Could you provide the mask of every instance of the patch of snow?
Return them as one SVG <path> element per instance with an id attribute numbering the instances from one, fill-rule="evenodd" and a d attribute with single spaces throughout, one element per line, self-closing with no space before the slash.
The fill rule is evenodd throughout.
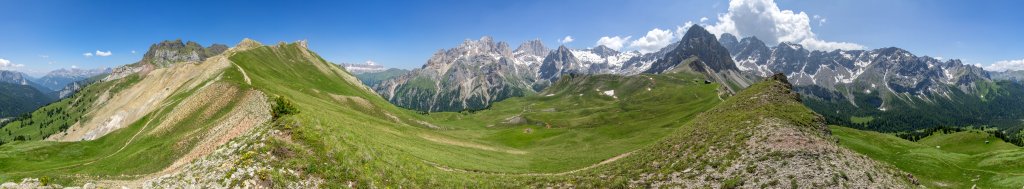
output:
<path id="1" fill-rule="evenodd" d="M 570 51 L 573 55 L 575 57 L 583 63 L 586 64 L 582 67 L 590 67 L 591 64 L 600 63 L 605 63 L 605 59 L 598 55 L 594 53 L 588 51 L 578 50 L 570 50 Z"/>
<path id="2" fill-rule="evenodd" d="M 615 96 L 615 91 L 613 90 L 609 90 L 607 91 L 603 91 L 602 94 L 608 96 L 610 96 L 616 99 L 617 99 L 617 96 Z"/>
<path id="3" fill-rule="evenodd" d="M 613 96 L 615 95 L 615 91 L 613 90 L 610 90 L 602 92 L 604 95 L 609 96 Z"/>

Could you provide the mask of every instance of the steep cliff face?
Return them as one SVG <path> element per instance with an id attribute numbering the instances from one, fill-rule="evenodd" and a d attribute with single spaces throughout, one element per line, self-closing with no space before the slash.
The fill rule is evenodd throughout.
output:
<path id="1" fill-rule="evenodd" d="M 804 89 L 812 88 L 818 91 L 832 91 L 828 92 L 804 92 L 814 97 L 826 99 L 843 98 L 852 102 L 855 95 L 866 94 L 887 101 L 876 105 L 872 108 L 886 109 L 891 100 L 910 102 L 920 99 L 931 101 L 938 97 L 947 98 L 958 93 L 977 95 L 982 92 L 978 83 L 990 82 L 989 73 L 978 67 L 964 64 L 959 60 L 941 60 L 927 56 L 919 57 L 905 50 L 893 47 L 870 50 L 836 50 L 828 52 L 809 50 L 798 44 L 782 43 L 774 47 L 769 47 L 755 37 L 746 37 L 733 48 L 732 57 L 737 63 L 739 69 L 750 74 L 764 76 L 774 73 L 782 73 L 789 76 L 794 85 Z M 723 35 L 720 41 L 727 44 L 732 35 Z"/>
<path id="2" fill-rule="evenodd" d="M 512 97 L 533 93 L 531 86 L 536 79 L 536 63 L 524 61 L 520 59 L 530 56 L 535 56 L 534 47 L 521 47 L 519 52 L 513 53 L 506 42 L 496 42 L 490 37 L 485 36 L 478 40 L 467 40 L 458 47 L 437 52 L 427 62 L 423 67 L 398 77 L 384 81 L 376 87 L 379 94 L 398 106 L 424 111 L 452 111 L 473 110 L 486 108 L 493 102 Z"/>
<path id="3" fill-rule="evenodd" d="M 681 70 L 688 70 L 704 74 L 709 80 L 724 83 L 728 91 L 734 93 L 750 85 L 753 78 L 740 72 L 739 68 L 735 64 L 729 54 L 728 50 L 720 44 L 715 36 L 699 26 L 693 26 L 686 33 L 678 46 L 663 57 L 652 64 L 650 68 L 644 73 L 660 73 L 671 72 Z"/>
<path id="4" fill-rule="evenodd" d="M 143 72 L 147 72 L 159 68 L 164 68 L 176 63 L 187 62 L 198 63 L 203 61 L 210 57 L 216 56 L 228 50 L 228 46 L 221 44 L 214 44 L 208 47 L 204 47 L 193 41 L 183 42 L 179 39 L 173 41 L 167 40 L 151 45 L 148 51 L 144 54 L 143 59 L 136 63 L 114 68 L 109 76 L 103 79 L 103 81 L 108 81 L 122 78 L 134 73 Z"/>

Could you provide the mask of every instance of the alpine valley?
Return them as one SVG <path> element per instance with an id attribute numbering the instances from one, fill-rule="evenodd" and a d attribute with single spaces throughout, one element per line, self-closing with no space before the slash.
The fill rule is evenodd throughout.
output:
<path id="1" fill-rule="evenodd" d="M 378 53 L 373 50 L 342 48 L 353 52 L 337 53 L 334 45 L 362 44 L 365 39 L 331 40 L 332 46 L 304 40 L 266 44 L 239 36 L 232 45 L 208 44 L 179 39 L 147 41 L 148 49 L 123 65 L 94 69 L 56 69 L 50 72 L 18 72 L 22 65 L 3 62 L 0 80 L 0 188 L 770 188 L 1024 188 L 1024 71 L 992 70 L 962 61 L 921 55 L 896 47 L 855 50 L 832 49 L 746 32 L 732 34 L 705 19 L 671 30 L 654 29 L 642 38 L 605 37 L 592 47 L 580 48 L 569 35 L 558 41 L 559 46 L 547 46 L 540 37 L 513 45 L 489 36 L 448 43 L 449 47 L 420 57 L 414 69 L 393 68 L 396 64 L 333 62 L 337 54 Z M 822 18 L 780 9 L 769 0 L 734 0 L 718 19 L 743 18 L 743 6 L 770 5 L 768 9 L 753 9 L 825 23 Z M 248 27 L 256 37 L 321 35 L 272 27 L 281 20 L 257 15 L 296 16 L 246 10 L 246 14 L 270 25 Z M 122 51 L 95 51 L 79 58 L 100 61 Z M 661 32 L 668 32 L 656 48 L 638 48 Z M 376 23 L 362 29 L 390 35 L 389 25 Z M 234 33 L 214 33 L 236 25 L 209 27 L 213 39 Z M 287 22 L 296 26 L 317 20 L 294 19 Z M 414 32 L 430 35 L 437 27 Z M 631 44 L 604 42 L 621 39 Z M 440 36 L 465 34 L 451 31 Z M 315 12 L 288 10 L 294 14 Z"/>

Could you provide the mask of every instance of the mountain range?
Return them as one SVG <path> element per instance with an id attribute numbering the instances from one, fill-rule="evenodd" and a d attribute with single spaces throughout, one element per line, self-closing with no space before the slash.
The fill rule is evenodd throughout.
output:
<path id="1" fill-rule="evenodd" d="M 529 95 L 543 90 L 564 75 L 579 74 L 603 74 L 634 75 L 642 73 L 659 73 L 669 71 L 688 60 L 685 64 L 688 70 L 712 76 L 712 80 L 729 83 L 726 87 L 733 93 L 750 84 L 757 78 L 742 74 L 730 61 L 728 52 L 717 43 L 717 38 L 699 26 L 690 27 L 683 41 L 674 43 L 655 52 L 642 53 L 638 51 L 620 52 L 602 45 L 587 49 L 573 49 L 563 46 L 550 51 L 538 40 L 526 41 L 512 52 L 506 42 L 494 42 L 491 37 L 484 37 L 479 40 L 467 40 L 456 48 L 438 51 L 423 67 L 397 77 L 382 82 L 374 87 L 384 98 L 399 106 L 426 112 L 475 110 L 484 109 L 494 102 L 513 97 Z"/>
<path id="2" fill-rule="evenodd" d="M 73 94 L 84 85 L 89 82 L 90 78 L 98 76 L 109 72 L 109 69 L 72 69 L 60 69 L 52 71 L 40 78 L 33 78 L 21 72 L 5 70 L 0 70 L 0 80 L 3 90 L 0 90 L 0 118 L 6 118 L 21 115 L 58 99 L 64 98 Z"/>
<path id="3" fill-rule="evenodd" d="M 831 123 L 843 125 L 859 125 L 879 131 L 900 131 L 925 128 L 940 125 L 985 125 L 997 127 L 1011 133 L 1017 133 L 1022 128 L 1011 121 L 1015 117 L 1024 115 L 1024 111 L 1011 107 L 1023 105 L 1018 99 L 1023 94 L 1018 84 L 1002 81 L 1013 79 L 1012 72 L 989 72 L 956 59 L 942 60 L 926 56 L 917 56 L 903 49 L 891 47 L 868 50 L 849 50 L 815 51 L 809 50 L 798 44 L 784 42 L 770 47 L 753 35 L 740 40 L 728 33 L 720 35 L 719 42 L 728 49 L 737 68 L 750 75 L 765 76 L 775 73 L 782 73 L 788 76 L 799 92 L 803 95 L 808 106 L 827 117 Z"/>

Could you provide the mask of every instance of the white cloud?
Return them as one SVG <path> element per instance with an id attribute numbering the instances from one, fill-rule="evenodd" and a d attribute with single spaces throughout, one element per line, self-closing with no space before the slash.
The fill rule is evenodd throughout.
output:
<path id="1" fill-rule="evenodd" d="M 639 51 L 643 53 L 654 52 L 670 44 L 674 38 L 673 32 L 669 30 L 663 30 L 656 28 L 651 30 L 643 37 L 631 42 L 629 46 L 631 48 L 635 48 Z"/>
<path id="2" fill-rule="evenodd" d="M 675 35 L 677 39 L 681 39 L 689 28 L 695 24 L 692 21 L 688 21 L 681 26 L 677 26 L 676 28 Z"/>
<path id="3" fill-rule="evenodd" d="M 5 59 L 0 59 L 0 70 L 6 70 L 14 68 L 22 67 L 25 65 L 21 64 L 14 64 L 10 62 L 12 61 Z"/>
<path id="4" fill-rule="evenodd" d="M 701 17 L 699 20 L 699 22 L 703 23 L 709 20 L 709 18 L 705 17 Z"/>
<path id="5" fill-rule="evenodd" d="M 818 26 L 821 26 L 825 24 L 826 22 L 827 24 L 827 19 L 825 17 L 818 15 L 814 15 L 812 18 L 817 21 L 818 21 Z"/>
<path id="6" fill-rule="evenodd" d="M 603 45 L 607 47 L 612 49 L 617 50 L 621 49 L 624 45 L 632 36 L 623 37 L 617 36 L 612 37 L 604 36 L 599 39 L 596 43 L 596 45 Z"/>
<path id="7" fill-rule="evenodd" d="M 83 53 L 82 55 L 86 57 L 91 57 L 94 55 L 91 53 Z"/>
<path id="8" fill-rule="evenodd" d="M 571 36 L 566 36 L 563 38 L 558 40 L 558 42 L 564 44 L 573 42 L 575 39 Z"/>
<path id="9" fill-rule="evenodd" d="M 79 67 L 75 65 L 71 65 L 72 70 L 73 69 L 77 69 Z"/>
<path id="10" fill-rule="evenodd" d="M 1006 60 L 998 61 L 988 66 L 984 66 L 983 68 L 986 70 L 991 71 L 997 71 L 1018 70 L 1024 70 L 1024 59 L 1019 59 L 1021 60 Z M 979 65 L 979 67 L 982 67 L 982 66 Z"/>
<path id="11" fill-rule="evenodd" d="M 113 55 L 111 51 L 107 51 L 103 52 L 105 51 L 96 50 L 95 55 L 98 56 L 104 57 L 109 56 Z"/>
<path id="12" fill-rule="evenodd" d="M 131 50 L 131 54 L 136 54 L 136 51 L 135 50 Z"/>
<path id="13" fill-rule="evenodd" d="M 376 62 L 375 62 L 371 60 L 367 60 L 366 62 L 365 60 L 365 64 L 370 65 L 376 65 Z"/>
<path id="14" fill-rule="evenodd" d="M 44 59 L 48 59 L 50 57 L 47 55 L 39 55 L 37 56 Z"/>
<path id="15" fill-rule="evenodd" d="M 728 12 L 718 15 L 718 23 L 706 27 L 708 31 L 717 35 L 724 33 L 730 33 L 739 36 L 755 36 L 769 44 L 776 44 L 780 42 L 791 42 L 800 44 L 812 50 L 829 50 L 842 49 L 846 50 L 861 49 L 866 48 L 859 44 L 843 42 L 833 42 L 821 40 L 811 31 L 810 17 L 805 12 L 795 12 L 791 10 L 781 10 L 773 0 L 730 0 Z M 817 16 L 817 20 L 822 24 L 827 21 L 822 17 Z"/>

